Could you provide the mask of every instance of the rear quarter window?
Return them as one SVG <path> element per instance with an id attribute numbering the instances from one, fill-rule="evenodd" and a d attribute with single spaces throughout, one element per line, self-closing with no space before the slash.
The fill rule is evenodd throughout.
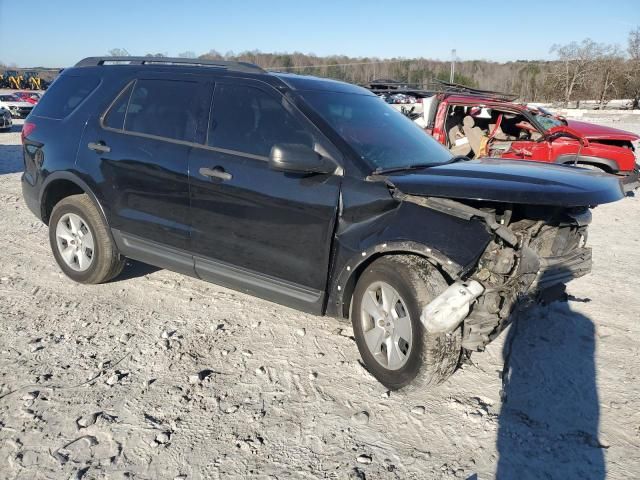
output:
<path id="1" fill-rule="evenodd" d="M 62 119 L 66 117 L 74 111 L 96 88 L 100 82 L 99 77 L 86 75 L 80 76 L 63 75 L 54 81 L 35 108 L 33 114 L 39 116 L 56 119 Z"/>
<path id="2" fill-rule="evenodd" d="M 199 117 L 208 112 L 208 106 L 199 100 L 201 93 L 198 82 L 183 80 L 146 79 L 139 79 L 127 87 L 118 96 L 103 119 L 103 126 L 136 134 L 149 135 L 166 139 L 194 142 Z"/>

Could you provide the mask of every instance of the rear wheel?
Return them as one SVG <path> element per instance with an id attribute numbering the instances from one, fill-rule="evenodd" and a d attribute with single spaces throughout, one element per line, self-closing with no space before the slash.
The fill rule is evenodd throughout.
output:
<path id="1" fill-rule="evenodd" d="M 409 255 L 389 255 L 374 261 L 360 277 L 354 291 L 351 316 L 356 342 L 365 365 L 375 378 L 388 388 L 394 390 L 407 387 L 420 388 L 440 383 L 448 378 L 457 367 L 461 352 L 461 332 L 460 327 L 450 334 L 431 334 L 426 331 L 420 319 L 422 309 L 447 287 L 447 283 L 439 272 L 423 258 Z"/>
<path id="2" fill-rule="evenodd" d="M 51 247 L 55 258 L 59 266 L 68 277 L 80 283 L 94 284 L 106 282 L 117 276 L 123 270 L 125 258 L 120 256 L 109 233 L 107 225 L 95 205 L 86 194 L 68 196 L 60 201 L 53 209 L 49 223 L 49 234 Z"/>

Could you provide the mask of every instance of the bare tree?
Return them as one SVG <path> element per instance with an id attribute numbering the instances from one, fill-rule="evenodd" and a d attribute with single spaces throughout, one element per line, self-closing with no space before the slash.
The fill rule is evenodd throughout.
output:
<path id="1" fill-rule="evenodd" d="M 109 50 L 108 54 L 111 56 L 116 57 L 130 56 L 130 54 L 126 49 L 122 48 L 115 48 L 110 50 Z"/>
<path id="2" fill-rule="evenodd" d="M 599 51 L 595 59 L 595 72 L 600 79 L 592 84 L 598 86 L 598 97 L 600 109 L 604 109 L 611 92 L 616 91 L 619 83 L 622 83 L 623 79 L 621 73 L 624 69 L 624 60 L 622 52 L 618 46 L 605 45 L 600 47 Z"/>
<path id="3" fill-rule="evenodd" d="M 575 41 L 565 45 L 554 44 L 550 50 L 557 55 L 559 62 L 552 70 L 550 75 L 555 81 L 558 86 L 562 89 L 564 103 L 568 104 L 576 90 L 582 87 L 592 75 L 595 65 L 595 61 L 601 54 L 602 46 L 590 39 L 585 39 L 579 43 Z"/>
<path id="4" fill-rule="evenodd" d="M 208 52 L 204 54 L 199 56 L 198 58 L 205 60 L 219 60 L 223 59 L 222 55 L 217 51 L 213 49 Z"/>
<path id="5" fill-rule="evenodd" d="M 179 57 L 181 58 L 194 59 L 197 57 L 196 53 L 192 51 L 184 51 L 186 52 L 179 53 L 178 56 Z"/>
<path id="6" fill-rule="evenodd" d="M 632 95 L 632 108 L 635 109 L 640 108 L 640 27 L 636 27 L 636 29 L 631 31 L 628 38 L 628 46 L 627 51 L 629 58 L 625 72 L 625 82 L 626 90 Z"/>

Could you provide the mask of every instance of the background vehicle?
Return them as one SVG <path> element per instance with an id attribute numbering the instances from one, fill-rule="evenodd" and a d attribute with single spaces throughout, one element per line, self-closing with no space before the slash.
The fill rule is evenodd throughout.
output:
<path id="1" fill-rule="evenodd" d="M 32 104 L 33 105 L 34 105 L 39 101 L 40 95 L 35 93 L 36 92 L 30 92 L 22 91 L 20 92 L 15 92 L 14 95 L 18 97 L 22 100 Z"/>
<path id="2" fill-rule="evenodd" d="M 4 107 L 0 106 L 0 131 L 7 131 L 11 129 L 13 124 L 12 116 L 8 109 Z"/>
<path id="3" fill-rule="evenodd" d="M 23 83 L 24 77 L 16 70 L 6 70 L 2 76 L 2 84 L 0 84 L 0 87 L 14 89 L 19 89 L 23 88 Z"/>
<path id="4" fill-rule="evenodd" d="M 592 251 L 584 245 L 591 206 L 621 199 L 622 191 L 618 178 L 575 168 L 485 159 L 462 162 L 391 107 L 361 87 L 320 78 L 270 73 L 247 63 L 140 57 L 88 58 L 63 71 L 23 126 L 24 159 L 23 196 L 33 213 L 48 224 L 53 255 L 66 276 L 83 283 L 104 283 L 121 273 L 125 256 L 194 276 L 316 314 L 351 319 L 358 348 L 369 371 L 389 389 L 435 384 L 454 372 L 463 349 L 480 350 L 503 330 L 523 295 L 548 289 L 590 272 Z"/>
<path id="5" fill-rule="evenodd" d="M 41 78 L 39 72 L 32 70 L 25 72 L 23 81 L 25 88 L 32 90 L 47 90 L 49 83 Z"/>
<path id="6" fill-rule="evenodd" d="M 628 190 L 639 185 L 634 143 L 640 139 L 636 134 L 608 127 L 558 117 L 543 109 L 515 103 L 511 95 L 473 89 L 454 84 L 440 83 L 445 91 L 430 91 L 386 81 L 373 83 L 368 86 L 377 95 L 397 97 L 400 92 L 404 95 L 422 99 L 421 116 L 412 112 L 412 117 L 430 134 L 454 153 L 476 158 L 487 156 L 495 158 L 515 159 L 584 166 L 621 176 Z"/>
<path id="7" fill-rule="evenodd" d="M 0 94 L 0 107 L 4 107 L 9 110 L 14 118 L 26 118 L 29 114 L 33 108 L 33 104 L 29 102 L 23 100 L 19 97 L 13 94 Z"/>

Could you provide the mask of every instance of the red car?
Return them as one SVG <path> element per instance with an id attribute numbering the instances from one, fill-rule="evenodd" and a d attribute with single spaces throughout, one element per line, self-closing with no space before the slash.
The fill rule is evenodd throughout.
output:
<path id="1" fill-rule="evenodd" d="M 413 105 L 395 105 L 455 154 L 468 156 L 472 158 L 488 157 L 539 161 L 580 166 L 622 176 L 626 191 L 637 188 L 640 184 L 634 144 L 640 137 L 633 133 L 613 128 L 562 118 L 540 107 L 533 107 L 513 102 L 513 97 L 495 92 L 482 91 L 450 84 L 444 84 L 450 91 L 432 92 L 424 90 L 412 90 L 394 85 L 371 84 L 370 89 L 387 99 L 395 97 L 399 94 L 422 99 L 422 112 L 417 111 Z"/>
<path id="2" fill-rule="evenodd" d="M 22 91 L 24 92 L 15 92 L 15 95 L 19 97 L 22 100 L 30 103 L 34 105 L 38 103 L 40 97 L 38 94 L 31 92 L 26 92 Z"/>

